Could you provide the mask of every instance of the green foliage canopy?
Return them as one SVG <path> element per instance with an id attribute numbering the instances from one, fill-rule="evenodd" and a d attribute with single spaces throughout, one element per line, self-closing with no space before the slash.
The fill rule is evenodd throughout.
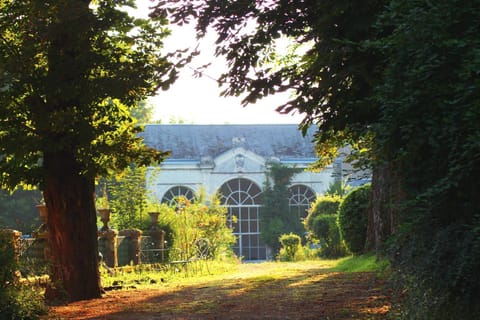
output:
<path id="1" fill-rule="evenodd" d="M 153 94 L 160 86 L 166 88 L 175 78 L 175 68 L 161 52 L 163 38 L 168 35 L 165 19 L 138 19 L 129 15 L 126 8 L 134 6 L 134 0 L 109 1 L 53 0 L 42 1 L 28 0 L 8 0 L 0 2 L 0 187 L 12 189 L 20 185 L 40 185 L 49 213 L 48 226 L 51 257 L 51 286 L 47 287 L 46 296 L 51 300 L 67 297 L 73 301 L 99 297 L 101 293 L 98 266 L 96 218 L 93 198 L 95 178 L 119 171 L 133 163 L 144 165 L 163 160 L 167 154 L 145 146 L 139 134 L 142 130 L 131 117 L 130 110 L 138 102 Z"/>
<path id="2" fill-rule="evenodd" d="M 173 23 L 182 24 L 194 19 L 197 23 L 197 35 L 202 38 L 210 27 L 218 34 L 215 54 L 227 58 L 229 69 L 220 77 L 219 82 L 224 85 L 223 95 L 238 96 L 245 93 L 243 104 L 253 103 L 260 99 L 278 92 L 292 92 L 292 99 L 277 107 L 279 112 L 288 113 L 295 110 L 305 115 L 302 125 L 304 131 L 313 123 L 319 127 L 315 137 L 321 166 L 331 162 L 337 156 L 336 147 L 341 146 L 346 142 L 356 145 L 370 130 L 370 124 L 378 119 L 378 108 L 370 101 L 374 84 L 380 80 L 381 62 L 378 52 L 361 46 L 362 41 L 376 37 L 377 30 L 372 26 L 385 1 L 318 1 L 314 0 L 300 1 L 274 1 L 266 3 L 252 0 L 242 1 L 229 1 L 207 0 L 193 2 L 188 0 L 160 0 L 156 11 L 158 16 L 169 17 Z M 277 39 L 288 38 L 293 44 L 293 48 L 285 57 L 277 53 Z"/>
<path id="3" fill-rule="evenodd" d="M 154 110 L 154 106 L 146 101 L 145 100 L 137 103 L 135 107 L 131 109 L 131 113 L 132 117 L 136 119 L 138 123 L 143 124 L 145 124 L 150 123 L 153 115 Z"/>
<path id="4" fill-rule="evenodd" d="M 174 68 L 160 53 L 163 38 L 168 35 L 165 19 L 144 20 L 131 17 L 121 7 L 133 6 L 133 1 L 116 1 L 115 7 L 108 1 L 97 1 L 88 7 L 75 1 L 2 1 L 0 8 L 0 106 L 0 184 L 4 187 L 13 188 L 20 184 L 35 185 L 42 183 L 45 175 L 42 159 L 45 152 L 64 152 L 73 154 L 81 169 L 80 174 L 93 177 L 123 168 L 133 162 L 146 163 L 164 158 L 164 154 L 144 147 L 138 134 L 141 130 L 132 119 L 129 112 L 136 102 L 154 93 L 160 84 L 167 86 L 175 76 Z"/>
<path id="5" fill-rule="evenodd" d="M 479 220 L 478 182 L 480 178 L 480 85 L 478 73 L 480 69 L 480 40 L 478 36 L 480 8 L 478 2 L 448 1 L 425 2 L 421 1 L 396 1 L 391 1 L 379 23 L 380 28 L 392 30 L 390 34 L 372 45 L 383 51 L 388 60 L 383 84 L 377 88 L 377 99 L 382 111 L 382 122 L 378 129 L 378 139 L 379 155 L 387 160 L 394 159 L 398 169 L 404 176 L 403 186 L 408 200 L 404 205 L 403 227 L 399 229 L 393 249 L 396 267 L 411 279 L 410 319 L 445 319 L 460 318 L 471 319 L 480 317 L 480 310 L 475 300 L 480 294 L 480 280 L 476 271 L 480 267 Z"/>

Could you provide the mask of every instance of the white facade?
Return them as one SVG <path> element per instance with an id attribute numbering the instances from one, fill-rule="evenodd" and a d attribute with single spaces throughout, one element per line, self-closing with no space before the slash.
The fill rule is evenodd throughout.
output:
<path id="1" fill-rule="evenodd" d="M 189 160 L 168 159 L 161 164 L 160 168 L 149 181 L 149 188 L 157 199 L 162 199 L 169 189 L 176 186 L 183 186 L 191 189 L 196 195 L 202 189 L 208 195 L 212 195 L 216 193 L 222 185 L 230 180 L 237 178 L 244 178 L 250 180 L 262 188 L 265 182 L 268 160 L 258 155 L 243 148 L 233 148 L 213 159 L 205 159 L 199 161 Z M 315 173 L 306 170 L 294 176 L 292 180 L 292 185 L 300 184 L 311 188 L 314 193 L 322 195 L 333 181 L 333 170 L 331 166 L 321 172 Z M 313 159 L 293 162 L 282 162 L 282 164 L 306 169 Z"/>
<path id="2" fill-rule="evenodd" d="M 174 196 L 183 195 L 191 198 L 201 190 L 209 196 L 219 192 L 222 203 L 227 207 L 231 216 L 237 216 L 238 223 L 232 226 L 238 239 L 233 251 L 246 260 L 261 260 L 271 258 L 269 250 L 260 241 L 259 210 L 262 204 L 261 193 L 265 183 L 268 164 L 274 162 L 305 169 L 315 160 L 311 136 L 303 137 L 295 125 L 219 125 L 215 126 L 195 125 L 153 125 L 145 127 L 145 142 L 149 145 L 162 150 L 172 150 L 172 156 L 161 164 L 160 169 L 148 178 L 149 188 L 156 197 L 164 202 L 170 201 Z M 290 205 L 299 215 L 305 217 L 305 211 L 318 194 L 323 194 L 334 180 L 332 166 L 319 173 L 304 171 L 292 177 Z"/>

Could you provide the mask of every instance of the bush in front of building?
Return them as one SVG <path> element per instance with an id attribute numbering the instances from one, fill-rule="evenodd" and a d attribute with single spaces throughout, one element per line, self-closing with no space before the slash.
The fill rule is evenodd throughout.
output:
<path id="1" fill-rule="evenodd" d="M 371 189 L 371 184 L 367 184 L 360 187 L 353 189 L 345 198 L 339 208 L 338 223 L 341 235 L 349 251 L 354 254 L 361 254 L 363 251 L 365 246 L 368 218 L 368 209 L 370 201 Z"/>
<path id="2" fill-rule="evenodd" d="M 318 247 L 320 256 L 326 258 L 333 258 L 345 256 L 347 252 L 346 248 L 342 241 L 338 227 L 336 222 L 338 209 L 342 201 L 342 197 L 338 195 L 332 195 L 328 194 L 317 198 L 315 202 L 312 204 L 304 224 L 310 243 Z"/>
<path id="3" fill-rule="evenodd" d="M 167 232 L 166 237 L 169 250 L 169 258 L 175 260 L 182 260 L 191 258 L 200 255 L 205 258 L 215 259 L 227 255 L 233 255 L 231 247 L 235 242 L 235 237 L 232 231 L 227 225 L 227 209 L 219 204 L 218 199 L 214 198 L 207 204 L 198 201 L 192 202 L 183 197 L 179 197 L 174 205 L 170 207 L 164 204 L 160 205 L 159 227 Z"/>
<path id="4" fill-rule="evenodd" d="M 324 215 L 335 215 L 337 212 L 342 200 L 341 196 L 337 195 L 324 195 L 317 198 L 315 202 L 311 206 L 308 214 L 304 222 L 305 227 L 308 231 L 312 229 L 313 225 L 313 221 L 317 216 Z"/>
<path id="5" fill-rule="evenodd" d="M 318 241 L 318 245 L 320 246 L 320 256 L 326 258 L 336 258 L 344 256 L 348 254 L 348 251 L 341 237 L 339 229 L 337 223 L 337 214 L 324 214 L 318 216 L 313 219 L 311 232 L 314 239 Z"/>
<path id="6" fill-rule="evenodd" d="M 298 235 L 291 233 L 287 234 L 284 234 L 279 237 L 279 241 L 282 246 L 279 253 L 279 259 L 282 261 L 294 261 L 298 259 L 298 255 L 302 252 L 301 239 Z"/>

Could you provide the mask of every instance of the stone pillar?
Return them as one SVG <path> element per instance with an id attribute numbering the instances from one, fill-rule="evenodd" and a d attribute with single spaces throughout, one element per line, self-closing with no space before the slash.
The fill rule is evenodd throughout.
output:
<path id="1" fill-rule="evenodd" d="M 36 232 L 33 233 L 34 238 L 36 238 L 39 243 L 43 244 L 44 250 L 44 257 L 45 261 L 49 261 L 50 259 L 50 252 L 48 242 L 49 241 L 48 236 L 47 224 L 48 220 L 48 210 L 45 204 L 40 204 L 35 206 L 38 209 L 40 217 L 42 223 Z"/>
<path id="2" fill-rule="evenodd" d="M 151 221 L 151 230 L 156 229 L 158 229 L 158 218 L 160 213 L 158 212 L 150 212 L 147 214 L 149 214 Z"/>
<path id="3" fill-rule="evenodd" d="M 158 229 L 151 229 L 149 233 L 152 240 L 153 245 L 153 249 L 156 249 L 160 250 L 160 257 L 162 263 L 165 260 L 164 251 L 165 231 Z"/>
<path id="4" fill-rule="evenodd" d="M 98 232 L 99 239 L 104 239 L 105 243 L 105 250 L 103 254 L 103 258 L 105 262 L 108 267 L 118 267 L 117 242 L 117 238 L 118 232 L 115 230 L 109 228 L 106 230 L 102 230 Z"/>
<path id="5" fill-rule="evenodd" d="M 149 212 L 149 213 L 151 220 L 151 227 L 149 233 L 152 240 L 153 245 L 153 249 L 161 250 L 160 251 L 160 256 L 161 262 L 164 262 L 164 250 L 165 232 L 158 227 L 158 217 L 160 213 L 158 212 Z"/>
<path id="6" fill-rule="evenodd" d="M 129 229 L 125 230 L 121 230 L 119 233 L 120 236 L 124 236 L 130 238 L 131 244 L 129 251 L 129 255 L 131 259 L 135 265 L 140 264 L 141 264 L 141 243 L 142 231 L 137 229 Z"/>

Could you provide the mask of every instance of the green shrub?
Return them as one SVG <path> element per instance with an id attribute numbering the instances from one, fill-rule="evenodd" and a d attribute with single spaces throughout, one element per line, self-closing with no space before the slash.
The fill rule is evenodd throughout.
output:
<path id="1" fill-rule="evenodd" d="M 13 247 L 11 243 L 11 235 L 0 230 L 0 319 L 37 319 L 47 311 L 40 293 L 34 288 L 20 285 L 16 278 L 15 272 L 18 266 L 15 260 L 15 255 Z"/>
<path id="2" fill-rule="evenodd" d="M 320 250 L 320 256 L 327 258 L 335 258 L 344 256 L 348 253 L 345 246 L 342 241 L 337 223 L 337 215 L 319 215 L 313 219 L 312 226 L 312 232 L 314 237 L 319 240 Z"/>
<path id="3" fill-rule="evenodd" d="M 322 215 L 332 215 L 336 214 L 340 205 L 342 201 L 341 197 L 337 195 L 323 195 L 325 196 L 318 197 L 314 203 L 312 204 L 308 214 L 304 222 L 305 227 L 308 231 L 312 232 L 312 227 L 313 221 L 317 216 Z"/>
<path id="4" fill-rule="evenodd" d="M 287 261 L 295 261 L 295 260 L 297 253 L 301 251 L 301 237 L 295 234 L 291 233 L 289 234 L 284 234 L 279 237 L 279 242 L 281 243 L 282 247 L 280 255 L 280 257 L 283 261 L 283 259 Z"/>
<path id="5" fill-rule="evenodd" d="M 338 219 L 338 223 L 341 235 L 349 251 L 355 254 L 359 254 L 363 252 L 365 246 L 368 217 L 368 209 L 371 191 L 371 186 L 367 184 L 351 191 L 344 199 L 339 209 Z"/>
<path id="6" fill-rule="evenodd" d="M 302 250 L 300 254 L 297 254 L 296 260 L 307 261 L 317 260 L 321 257 L 321 253 L 320 248 L 311 244 L 306 244 L 308 245 L 302 246 Z"/>
<path id="7" fill-rule="evenodd" d="M 192 257 L 198 253 L 199 249 L 203 249 L 201 254 L 207 254 L 210 259 L 218 258 L 224 255 L 231 254 L 231 247 L 236 241 L 231 229 L 227 225 L 227 212 L 226 208 L 221 206 L 216 198 L 212 199 L 208 205 L 201 203 L 200 201 L 192 202 L 184 198 L 179 198 L 178 208 L 169 207 L 163 203 L 160 207 L 159 227 L 165 231 L 167 244 L 170 250 L 169 255 L 169 259 L 187 259 Z M 209 248 L 204 248 L 206 244 Z"/>
<path id="8" fill-rule="evenodd" d="M 404 227 L 395 235 L 395 241 L 390 249 L 397 254 L 392 264 L 397 272 L 395 273 L 398 292 L 407 292 L 402 301 L 401 307 L 403 316 L 401 319 L 434 319 L 438 320 L 461 319 L 480 319 L 480 305 L 477 300 L 480 295 L 480 224 L 480 214 L 476 214 L 473 221 L 468 224 L 458 223 L 434 229 L 424 221 Z M 413 265 L 414 258 L 417 263 Z"/>
<path id="9" fill-rule="evenodd" d="M 330 229 L 336 221 L 336 215 L 321 215 L 316 217 L 315 217 L 312 222 L 312 231 L 315 238 L 319 240 L 324 240 L 329 243 L 330 237 Z"/>
<path id="10" fill-rule="evenodd" d="M 4 290 L 8 287 L 13 285 L 15 279 L 14 275 L 17 268 L 17 264 L 15 260 L 15 254 L 11 239 L 12 239 L 11 233 L 6 230 L 0 230 L 0 292 Z"/>
<path id="11" fill-rule="evenodd" d="M 0 291 L 0 319 L 12 319 L 19 320 L 24 319 L 33 320 L 40 319 L 41 316 L 47 313 L 47 308 L 44 302 L 42 294 L 38 288 L 32 286 L 22 285 L 18 284 L 7 288 L 2 288 L 6 290 Z"/>
<path id="12" fill-rule="evenodd" d="M 144 167 L 139 167 L 132 165 L 124 170 L 121 175 L 117 175 L 102 182 L 102 190 L 98 190 L 97 200 L 97 209 L 100 207 L 106 207 L 112 209 L 111 222 L 111 226 L 118 230 L 129 229 L 139 229 L 144 231 L 149 228 L 149 217 L 146 209 L 148 192 L 146 188 L 147 182 L 147 169 Z"/>

